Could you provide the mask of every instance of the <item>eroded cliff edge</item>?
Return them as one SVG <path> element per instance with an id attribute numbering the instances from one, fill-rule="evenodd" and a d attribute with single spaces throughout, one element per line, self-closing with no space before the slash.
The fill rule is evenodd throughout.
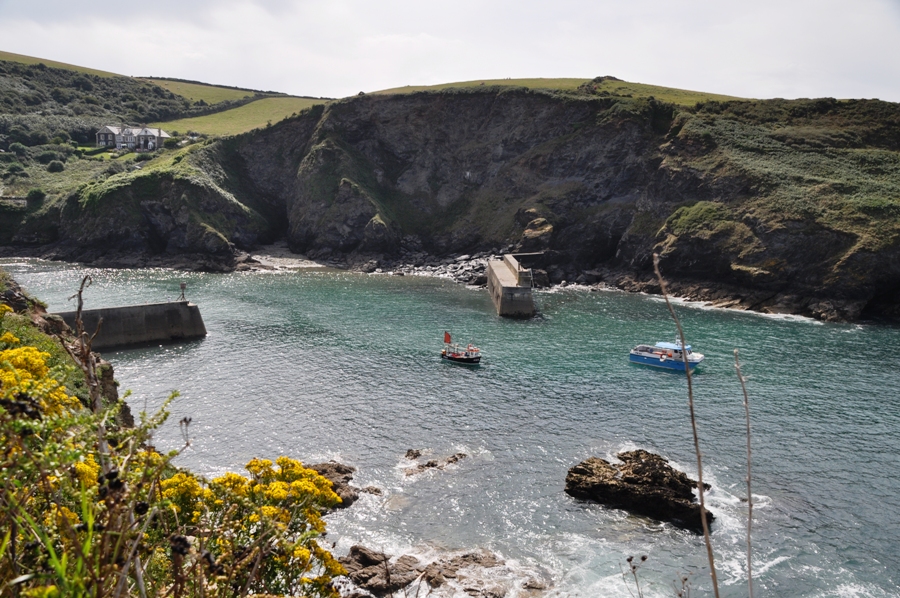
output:
<path id="1" fill-rule="evenodd" d="M 573 280 L 586 270 L 626 289 L 654 291 L 650 273 L 652 253 L 660 253 L 663 271 L 684 294 L 771 311 L 787 311 L 835 320 L 853 320 L 865 315 L 897 316 L 900 280 L 900 105 L 872 100 L 775 100 L 700 104 L 689 109 L 648 99 L 599 96 L 587 88 L 576 94 L 483 88 L 397 95 L 360 96 L 319 107 L 272 126 L 198 149 L 170 168 L 119 176 L 75 192 L 56 211 L 22 224 L 24 233 L 10 244 L 32 243 L 62 258 L 140 265 L 164 258 L 209 269 L 230 269 L 236 252 L 284 236 L 294 251 L 353 264 L 373 259 L 401 259 L 418 251 L 441 256 L 515 247 L 519 251 L 545 250 L 551 278 Z"/>

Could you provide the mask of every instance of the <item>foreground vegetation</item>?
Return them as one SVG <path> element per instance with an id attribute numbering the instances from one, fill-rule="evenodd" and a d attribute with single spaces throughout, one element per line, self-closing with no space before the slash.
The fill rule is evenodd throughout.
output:
<path id="1" fill-rule="evenodd" d="M 345 570 L 316 540 L 326 529 L 320 515 L 340 502 L 328 481 L 291 458 L 249 461 L 244 476 L 231 472 L 210 481 L 171 464 L 178 450 L 162 455 L 151 446 L 152 434 L 167 418 L 165 407 L 153 416 L 142 412 L 138 426 L 129 429 L 114 423 L 118 405 L 104 405 L 98 393 L 96 356 L 90 353 L 88 337 L 79 335 L 61 345 L 35 329 L 31 319 L 40 320 L 40 313 L 18 312 L 0 302 L 0 441 L 4 448 L 0 462 L 0 587 L 13 595 L 39 598 L 127 596 L 244 596 L 249 594 L 336 597 L 332 579 Z M 66 385 L 76 380 L 88 389 L 87 397 L 79 400 Z M 181 421 L 185 446 L 189 445 L 189 418 Z M 0 283 L 8 287 L 11 281 L 3 274 Z"/>

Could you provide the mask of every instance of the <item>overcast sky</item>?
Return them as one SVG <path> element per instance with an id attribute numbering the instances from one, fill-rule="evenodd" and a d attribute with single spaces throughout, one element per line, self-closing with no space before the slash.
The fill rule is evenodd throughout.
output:
<path id="1" fill-rule="evenodd" d="M 738 2 L 723 0 L 557 0 L 542 2 L 528 0 L 153 0 L 0 0 L 0 49 L 135 76 L 162 76 L 302 95 L 337 97 L 410 84 L 430 84 L 491 78 L 616 76 L 624 80 L 747 97 L 800 97 L 877 98 L 900 102 L 900 0 L 757 0 Z"/>

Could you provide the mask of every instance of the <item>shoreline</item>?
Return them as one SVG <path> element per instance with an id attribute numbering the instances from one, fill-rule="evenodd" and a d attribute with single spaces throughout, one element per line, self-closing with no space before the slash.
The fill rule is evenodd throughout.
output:
<path id="1" fill-rule="evenodd" d="M 421 252 L 407 252 L 395 259 L 378 256 L 332 256 L 331 251 L 307 255 L 293 253 L 284 240 L 261 246 L 250 252 L 237 252 L 227 262 L 210 255 L 146 255 L 101 256 L 87 260 L 72 259 L 56 248 L 38 247 L 0 247 L 0 257 L 11 259 L 20 258 L 34 258 L 80 264 L 98 268 L 165 268 L 216 273 L 247 272 L 311 271 L 328 269 L 397 276 L 429 276 L 449 279 L 459 284 L 480 288 L 486 287 L 487 260 L 496 259 L 513 248 L 454 256 L 440 257 Z M 771 315 L 790 315 L 828 322 L 882 321 L 890 323 L 900 320 L 900 313 L 868 313 L 866 301 L 809 296 L 775 290 L 756 289 L 712 281 L 666 278 L 670 298 L 705 304 L 710 307 L 755 312 Z M 572 286 L 593 290 L 615 289 L 627 292 L 661 296 L 660 286 L 652 273 L 618 268 L 598 268 L 580 271 L 552 264 L 546 268 L 534 268 L 534 288 L 538 290 L 566 288 Z"/>

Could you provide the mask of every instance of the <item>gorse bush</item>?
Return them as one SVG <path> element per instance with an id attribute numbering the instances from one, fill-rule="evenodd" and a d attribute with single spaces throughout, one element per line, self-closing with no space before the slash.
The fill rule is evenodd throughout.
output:
<path id="1" fill-rule="evenodd" d="M 0 490 L 0 585 L 3 595 L 86 597 L 128 596 L 227 597 L 254 594 L 337 597 L 331 578 L 344 572 L 342 566 L 315 539 L 326 531 L 322 513 L 341 502 L 328 481 L 292 458 L 280 457 L 274 462 L 255 459 L 246 465 L 247 475 L 231 473 L 209 481 L 170 463 L 180 451 L 162 454 L 150 447 L 152 433 L 168 418 L 167 404 L 153 416 L 142 413 L 135 428 L 115 426 L 116 407 L 87 409 L 69 392 L 65 382 L 80 376 L 75 366 L 51 358 L 50 353 L 29 345 L 13 332 L 25 319 L 0 304 Z M 67 348 L 91 385 L 93 358 L 78 339 Z M 180 422 L 187 446 L 189 420 Z"/>

